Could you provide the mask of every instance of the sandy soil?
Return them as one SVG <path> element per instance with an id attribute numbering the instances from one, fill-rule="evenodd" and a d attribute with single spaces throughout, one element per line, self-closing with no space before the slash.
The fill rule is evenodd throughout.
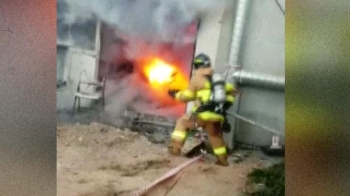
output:
<path id="1" fill-rule="evenodd" d="M 146 186 L 173 168 L 189 160 L 183 157 L 175 157 L 168 154 L 165 144 L 153 144 L 144 136 L 129 130 L 121 130 L 101 124 L 93 123 L 90 125 L 63 125 L 58 127 L 57 150 L 57 182 L 58 196 L 114 196 L 129 195 L 137 190 Z M 177 182 L 171 190 L 165 195 L 172 196 L 186 195 L 197 196 L 211 196 L 215 195 L 226 196 L 231 196 L 240 195 L 245 186 L 246 179 L 245 175 L 254 167 L 263 167 L 264 165 L 259 156 L 250 155 L 243 162 L 236 164 L 230 157 L 231 165 L 228 167 L 221 167 L 213 164 L 213 161 L 210 156 L 206 161 L 198 162 L 185 169 L 179 177 Z"/>

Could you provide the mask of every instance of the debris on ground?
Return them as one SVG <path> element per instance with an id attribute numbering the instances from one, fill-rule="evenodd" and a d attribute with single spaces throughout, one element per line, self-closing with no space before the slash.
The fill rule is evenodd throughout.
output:
<path id="1" fill-rule="evenodd" d="M 122 130 L 114 127 L 96 123 L 88 125 L 60 125 L 57 129 L 57 195 L 60 196 L 125 196 L 147 186 L 150 183 L 163 175 L 170 170 L 187 161 L 188 159 L 184 157 L 176 157 L 168 154 L 166 145 L 163 143 L 153 143 L 145 136 L 140 132 L 134 132 L 128 129 Z M 214 164 L 215 158 L 208 153 L 205 161 L 195 163 L 184 170 L 171 189 L 167 189 L 167 196 L 189 195 L 194 196 L 210 196 L 214 195 L 229 196 L 241 195 L 246 185 L 247 175 L 254 168 L 264 168 L 269 160 L 265 158 L 263 162 L 261 158 L 262 153 L 256 151 L 247 156 L 247 152 L 236 152 L 244 157 L 240 162 L 234 161 L 233 157 L 229 158 L 230 163 L 230 167 L 222 167 Z"/>

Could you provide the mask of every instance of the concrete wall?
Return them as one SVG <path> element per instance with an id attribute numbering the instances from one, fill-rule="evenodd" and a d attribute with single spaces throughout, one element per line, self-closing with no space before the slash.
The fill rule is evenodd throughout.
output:
<path id="1" fill-rule="evenodd" d="M 235 16 L 236 14 L 236 5 L 237 1 L 235 0 L 226 0 L 226 4 L 225 9 L 223 13 L 222 18 L 220 22 L 221 26 L 221 30 L 219 35 L 220 37 L 218 43 L 218 47 L 216 48 L 215 55 L 216 57 L 214 63 L 214 67 L 215 71 L 217 71 L 221 72 L 225 69 L 226 69 L 225 65 L 228 64 L 228 61 L 231 44 Z"/>
<path id="2" fill-rule="evenodd" d="M 275 1 L 251 1 L 248 10 L 247 21 L 245 25 L 245 31 L 242 43 L 242 49 L 239 61 L 244 70 L 250 72 L 284 77 L 285 71 L 285 18 L 283 13 L 278 6 Z M 266 89 L 261 89 L 250 87 L 241 88 L 242 95 L 238 110 L 239 114 L 260 124 L 280 132 L 284 134 L 285 112 L 285 97 L 284 92 L 278 92 Z M 235 132 L 234 140 L 240 142 L 261 146 L 270 145 L 272 134 L 255 126 L 249 124 L 239 120 Z M 284 6 L 284 0 L 279 0 L 282 6 Z M 284 138 L 281 138 L 281 144 L 284 145 Z"/>
<path id="3" fill-rule="evenodd" d="M 197 37 L 196 48 L 195 54 L 204 53 L 210 56 L 212 61 L 212 62 L 216 62 L 217 55 L 217 50 L 219 46 L 219 42 L 221 34 L 223 15 L 225 11 L 225 9 L 216 9 L 216 11 L 209 12 L 200 22 L 200 26 Z"/>
<path id="4" fill-rule="evenodd" d="M 238 63 L 245 71 L 262 74 L 268 74 L 274 76 L 284 76 L 285 70 L 284 58 L 285 58 L 284 46 L 285 32 L 284 34 L 285 20 L 284 15 L 275 1 L 250 0 L 248 5 L 247 20 L 244 26 L 244 31 Z M 220 12 L 212 12 L 202 23 L 196 47 L 196 54 L 204 52 L 212 57 L 213 62 L 215 62 L 214 69 L 221 72 L 225 69 L 225 65 L 228 61 L 235 17 L 237 0 L 227 0 L 227 6 Z M 236 112 L 238 109 L 238 114 L 256 122 L 264 126 L 284 133 L 284 114 L 285 110 L 284 99 L 284 92 L 278 92 L 271 90 L 252 87 L 245 87 L 239 86 L 238 89 L 242 93 L 240 101 L 233 107 L 230 112 Z M 270 145 L 272 134 L 262 129 L 238 120 L 233 132 L 229 134 L 225 134 L 225 140 L 231 149 L 235 141 L 253 145 L 265 146 Z M 235 118 L 229 116 L 230 124 L 235 125 Z M 279 0 L 279 2 L 284 9 L 285 0 Z M 282 146 L 285 143 L 284 139 L 280 137 Z"/>

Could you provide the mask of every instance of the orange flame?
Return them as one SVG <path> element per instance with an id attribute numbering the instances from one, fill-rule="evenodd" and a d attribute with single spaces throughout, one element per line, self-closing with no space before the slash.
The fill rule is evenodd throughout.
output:
<path id="1" fill-rule="evenodd" d="M 158 59 L 154 59 L 147 67 L 146 65 L 145 72 L 146 74 L 150 83 L 155 84 L 166 84 L 171 82 L 172 81 L 172 77 L 175 73 L 175 68 L 170 65 Z"/>
<path id="2" fill-rule="evenodd" d="M 187 78 L 181 69 L 177 66 L 167 63 L 164 61 L 158 58 L 151 58 L 144 64 L 144 68 L 143 71 L 147 78 L 151 86 L 156 90 L 166 90 L 163 88 L 173 89 L 177 89 L 182 90 L 187 87 L 188 83 L 188 79 Z"/>
<path id="3" fill-rule="evenodd" d="M 173 108 L 171 112 L 176 112 L 178 116 L 185 111 L 186 105 L 175 100 L 168 95 L 168 90 L 172 89 L 177 90 L 183 90 L 188 87 L 189 81 L 189 73 L 182 69 L 182 67 L 175 63 L 171 63 L 167 62 L 161 58 L 156 56 L 149 56 L 138 59 L 137 64 L 139 73 L 141 74 L 141 78 L 147 81 L 147 85 L 140 88 L 145 88 L 143 92 L 145 97 L 152 98 L 150 99 L 156 100 L 157 105 L 161 107 L 163 106 Z M 139 85 L 136 82 L 135 85 Z"/>

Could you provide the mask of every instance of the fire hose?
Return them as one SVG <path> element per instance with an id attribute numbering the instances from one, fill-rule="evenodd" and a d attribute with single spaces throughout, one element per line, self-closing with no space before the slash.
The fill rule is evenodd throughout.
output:
<path id="1" fill-rule="evenodd" d="M 166 180 L 177 175 L 180 172 L 186 167 L 203 158 L 206 153 L 206 151 L 202 150 L 200 155 L 184 163 L 169 171 L 164 175 L 161 177 L 157 179 L 149 185 L 141 189 L 134 194 L 134 196 L 140 196 L 144 195 L 153 188 L 155 187 Z M 260 125 L 253 121 L 245 118 L 239 115 L 230 113 L 228 113 L 226 114 L 232 115 L 238 118 L 251 124 L 256 126 L 273 133 L 277 135 L 284 136 L 284 135 L 280 133 L 275 130 L 268 128 L 264 126 Z M 202 142 L 204 139 L 204 135 L 203 131 L 200 131 L 200 135 Z"/>
<path id="2" fill-rule="evenodd" d="M 181 171 L 186 167 L 192 164 L 200 159 L 204 156 L 204 152 L 203 154 L 188 161 L 180 165 L 175 168 L 174 168 L 161 177 L 157 179 L 149 185 L 144 188 L 141 189 L 134 194 L 134 196 L 140 196 L 144 195 L 150 190 L 166 180 L 172 177 L 173 177 Z"/>
<path id="3" fill-rule="evenodd" d="M 207 152 L 205 151 L 207 150 L 201 149 L 201 154 L 198 156 L 194 158 L 193 158 L 186 162 L 169 171 L 161 177 L 157 179 L 153 182 L 147 186 L 141 189 L 134 194 L 134 196 L 140 196 L 144 195 L 153 188 L 168 179 L 175 176 L 185 168 L 185 167 L 190 166 L 190 165 L 204 157 L 204 156 Z M 203 130 L 199 132 L 202 143 L 205 139 Z"/>
<path id="4" fill-rule="evenodd" d="M 264 130 L 270 132 L 279 136 L 285 137 L 286 136 L 282 133 L 278 131 L 259 124 L 251 120 L 234 113 L 227 112 L 227 114 L 235 117 L 246 122 Z"/>

